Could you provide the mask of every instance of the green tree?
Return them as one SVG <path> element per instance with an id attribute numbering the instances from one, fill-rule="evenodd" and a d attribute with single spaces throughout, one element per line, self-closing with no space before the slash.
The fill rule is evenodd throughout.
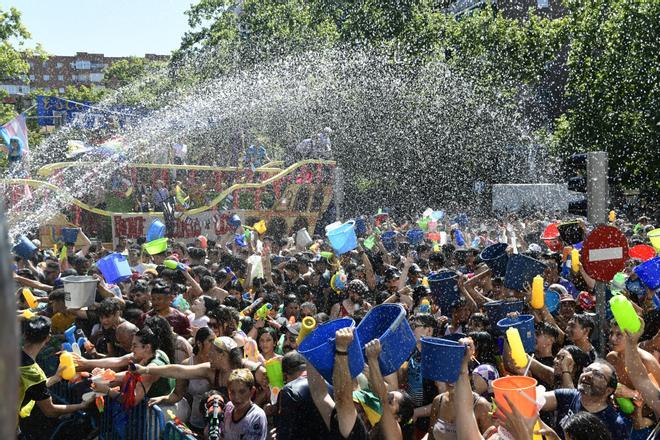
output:
<path id="1" fill-rule="evenodd" d="M 29 69 L 29 66 L 26 60 L 27 56 L 36 53 L 41 53 L 39 47 L 34 51 L 29 50 L 24 47 L 25 42 L 31 37 L 21 20 L 21 14 L 17 9 L 12 7 L 7 11 L 3 11 L 0 7 L 0 81 L 5 82 L 15 80 L 26 80 Z M 3 124 L 15 116 L 16 112 L 13 104 L 0 104 L 0 124 Z M 0 89 L 0 101 L 7 97 L 7 93 Z"/>
<path id="2" fill-rule="evenodd" d="M 153 61 L 140 57 L 130 57 L 127 59 L 122 59 L 111 64 L 104 72 L 104 82 L 105 86 L 113 89 L 125 86 L 134 82 L 142 78 L 147 74 L 154 70 L 164 66 L 167 63 L 160 61 Z"/>
<path id="3" fill-rule="evenodd" d="M 568 75 L 566 94 L 570 102 L 570 108 L 558 121 L 555 134 L 557 151 L 561 154 L 570 154 L 578 151 L 603 150 L 608 152 L 611 174 L 619 179 L 625 186 L 645 189 L 652 188 L 656 193 L 660 188 L 658 147 L 660 116 L 660 64 L 658 56 L 660 52 L 660 2 L 653 0 L 572 0 L 566 3 L 570 9 L 571 45 L 567 63 Z"/>

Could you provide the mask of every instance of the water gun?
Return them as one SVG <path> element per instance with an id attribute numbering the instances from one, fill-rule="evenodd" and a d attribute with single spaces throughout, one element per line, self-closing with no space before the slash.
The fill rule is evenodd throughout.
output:
<path id="1" fill-rule="evenodd" d="M 166 411 L 169 417 L 173 420 L 176 425 L 182 428 L 186 431 L 191 432 L 190 430 L 178 417 L 171 409 L 169 409 Z"/>
<path id="2" fill-rule="evenodd" d="M 183 312 L 184 312 L 190 309 L 190 306 L 186 299 L 184 298 L 182 294 L 179 294 L 172 302 L 172 306 Z"/>
<path id="3" fill-rule="evenodd" d="M 24 319 L 29 320 L 36 316 L 35 314 L 28 309 L 26 309 L 22 311 L 21 315 Z"/>
<path id="4" fill-rule="evenodd" d="M 542 276 L 537 275 L 533 278 L 532 289 L 532 293 L 530 303 L 531 307 L 535 309 L 542 309 L 544 305 L 544 280 Z"/>
<path id="5" fill-rule="evenodd" d="M 621 411 L 628 415 L 633 413 L 635 409 L 635 405 L 633 403 L 631 399 L 623 397 L 617 397 L 615 399 L 618 406 Z"/>
<path id="6" fill-rule="evenodd" d="M 281 359 L 277 358 L 273 358 L 265 362 L 266 374 L 269 382 L 269 386 L 271 391 L 271 403 L 274 404 L 277 402 L 277 398 L 280 391 L 284 385 L 284 381 L 282 369 Z"/>
<path id="7" fill-rule="evenodd" d="M 259 308 L 256 313 L 257 319 L 261 319 L 264 320 L 268 317 L 269 313 L 272 308 L 272 306 L 270 303 L 266 303 Z"/>
<path id="8" fill-rule="evenodd" d="M 461 247 L 465 245 L 465 240 L 462 233 L 459 229 L 456 229 L 454 235 L 456 243 L 457 246 Z"/>
<path id="9" fill-rule="evenodd" d="M 225 269 L 226 272 L 232 276 L 231 281 L 233 282 L 237 280 L 238 278 L 234 272 L 232 270 L 230 266 L 226 266 Z"/>
<path id="10" fill-rule="evenodd" d="M 346 286 L 347 281 L 347 277 L 343 270 L 340 270 L 333 275 L 330 282 L 330 286 L 337 294 L 341 294 Z"/>
<path id="11" fill-rule="evenodd" d="M 36 308 L 37 306 L 37 300 L 30 289 L 28 288 L 23 288 L 22 290 L 22 294 L 26 302 L 30 308 Z"/>
<path id="12" fill-rule="evenodd" d="M 422 300 L 419 307 L 419 313 L 428 314 L 432 311 L 431 310 L 430 302 L 427 298 L 423 299 Z"/>
<path id="13" fill-rule="evenodd" d="M 187 271 L 189 267 L 181 263 L 174 260 L 164 260 L 163 263 L 164 266 L 169 269 L 174 270 Z"/>
<path id="14" fill-rule="evenodd" d="M 216 394 L 209 397 L 207 401 L 207 414 L 210 418 L 209 425 L 209 432 L 208 436 L 209 440 L 217 440 L 221 439 L 224 410 L 224 400 L 221 396 Z"/>
<path id="15" fill-rule="evenodd" d="M 248 306 L 242 310 L 240 312 L 240 316 L 251 316 L 254 311 L 254 309 L 262 303 L 263 303 L 263 298 L 258 298 Z"/>
<path id="16" fill-rule="evenodd" d="M 68 381 L 72 379 L 76 373 L 74 361 L 73 357 L 71 353 L 67 351 L 60 353 L 60 367 L 64 367 L 64 368 L 61 374 L 63 379 Z"/>
<path id="17" fill-rule="evenodd" d="M 317 324 L 315 319 L 312 317 L 304 317 L 302 321 L 302 325 L 298 336 L 296 340 L 296 344 L 299 345 L 316 327 Z"/>
<path id="18" fill-rule="evenodd" d="M 76 343 L 75 334 L 77 328 L 75 324 L 64 331 L 64 336 L 66 341 L 73 345 L 74 344 Z"/>
<path id="19" fill-rule="evenodd" d="M 527 364 L 527 356 L 524 349 L 520 336 L 518 329 L 513 327 L 509 327 L 506 331 L 506 337 L 511 349 L 511 355 L 513 359 L 516 366 L 523 369 Z"/>
<path id="20" fill-rule="evenodd" d="M 259 357 L 260 355 L 257 343 L 251 338 L 246 338 L 243 349 L 244 349 L 244 358 L 254 362 L 260 362 Z"/>

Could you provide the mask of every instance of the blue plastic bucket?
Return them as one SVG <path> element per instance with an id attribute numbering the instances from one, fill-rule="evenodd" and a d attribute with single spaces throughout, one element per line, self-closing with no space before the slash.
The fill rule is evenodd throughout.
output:
<path id="1" fill-rule="evenodd" d="M 15 244 L 12 249 L 13 253 L 26 260 L 31 258 L 37 248 L 25 235 L 19 235 L 16 240 Z"/>
<path id="2" fill-rule="evenodd" d="M 96 264 L 103 275 L 106 282 L 111 284 L 115 284 L 131 277 L 132 273 L 128 261 L 122 254 L 117 253 L 113 253 L 100 259 Z"/>
<path id="3" fill-rule="evenodd" d="M 381 234 L 381 239 L 384 246 L 388 252 L 394 252 L 396 249 L 396 243 L 395 239 L 397 235 L 397 232 L 393 231 L 386 231 Z"/>
<path id="4" fill-rule="evenodd" d="M 399 304 L 381 304 L 371 309 L 358 325 L 356 332 L 363 347 L 372 340 L 379 339 L 382 347 L 382 351 L 379 357 L 380 372 L 385 376 L 397 371 L 415 349 L 416 341 L 414 334 L 406 318 L 406 310 Z"/>
<path id="5" fill-rule="evenodd" d="M 352 318 L 340 318 L 328 322 L 319 326 L 304 339 L 298 348 L 299 353 L 303 355 L 319 372 L 328 383 L 332 384 L 332 376 L 334 364 L 335 352 L 335 339 L 336 331 L 342 328 L 349 327 L 354 327 L 355 323 Z M 356 377 L 363 371 L 365 362 L 359 337 L 355 331 L 353 341 L 348 349 L 349 370 L 352 378 Z"/>
<path id="6" fill-rule="evenodd" d="M 467 335 L 463 333 L 457 332 L 458 333 L 454 333 L 442 336 L 442 338 L 448 340 L 452 341 L 457 342 L 461 339 L 467 337 Z"/>
<path id="7" fill-rule="evenodd" d="M 481 260 L 491 269 L 492 276 L 497 277 L 501 277 L 505 275 L 509 257 L 506 251 L 508 244 L 504 243 L 497 243 L 485 248 L 480 255 Z"/>
<path id="8" fill-rule="evenodd" d="M 407 239 L 411 245 L 415 246 L 416 245 L 423 241 L 424 237 L 424 231 L 420 229 L 413 229 L 408 231 L 406 235 Z"/>
<path id="9" fill-rule="evenodd" d="M 331 230 L 326 234 L 336 254 L 340 255 L 350 251 L 357 247 L 357 237 L 355 231 L 355 222 L 351 220 L 338 227 Z"/>
<path id="10" fill-rule="evenodd" d="M 555 313 L 559 307 L 560 301 L 560 294 L 553 290 L 546 290 L 544 293 L 544 303 L 546 307 L 550 313 Z"/>
<path id="11" fill-rule="evenodd" d="M 79 229 L 77 228 L 62 228 L 61 232 L 63 241 L 66 244 L 75 244 L 77 240 Z"/>
<path id="12" fill-rule="evenodd" d="M 535 345 L 536 339 L 534 325 L 534 317 L 531 315 L 521 315 L 516 318 L 504 318 L 497 322 L 497 325 L 503 334 L 509 327 L 514 327 L 518 329 L 524 348 L 527 353 L 533 353 L 535 349 Z"/>
<path id="13" fill-rule="evenodd" d="M 521 313 L 523 308 L 523 301 L 508 301 L 500 300 L 498 301 L 488 302 L 483 305 L 485 311 L 489 318 L 492 334 L 499 335 L 502 333 L 497 325 L 498 321 L 506 317 L 508 313 L 515 312 Z"/>
<path id="14" fill-rule="evenodd" d="M 519 291 L 524 291 L 527 283 L 531 286 L 533 278 L 537 275 L 542 275 L 546 268 L 545 264 L 533 258 L 519 254 L 509 256 L 504 282 L 505 287 Z"/>
<path id="15" fill-rule="evenodd" d="M 441 271 L 432 274 L 427 278 L 432 295 L 435 297 L 436 304 L 440 307 L 442 315 L 451 316 L 451 305 L 460 298 L 457 281 L 458 277 L 456 273 L 452 271 Z"/>
<path id="16" fill-rule="evenodd" d="M 466 348 L 464 344 L 446 339 L 431 337 L 422 337 L 421 342 L 421 362 L 422 376 L 430 380 L 439 381 L 450 383 L 455 383 L 458 379 L 462 362 Z"/>
<path id="17" fill-rule="evenodd" d="M 641 264 L 634 268 L 634 271 L 645 286 L 652 290 L 654 290 L 660 287 L 660 257 L 656 257 Z"/>
<path id="18" fill-rule="evenodd" d="M 365 235 L 366 235 L 367 231 L 366 223 L 364 217 L 358 217 L 355 221 L 355 232 L 357 236 L 361 237 Z"/>
<path id="19" fill-rule="evenodd" d="M 158 219 L 154 219 L 150 225 L 147 232 L 146 238 L 146 242 L 151 242 L 158 239 L 165 237 L 166 230 L 166 226 Z"/>

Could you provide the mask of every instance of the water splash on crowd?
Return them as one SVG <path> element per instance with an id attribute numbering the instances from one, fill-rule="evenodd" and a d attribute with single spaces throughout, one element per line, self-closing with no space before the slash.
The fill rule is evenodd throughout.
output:
<path id="1" fill-rule="evenodd" d="M 189 163 L 207 165 L 237 165 L 244 145 L 264 144 L 272 158 L 293 161 L 290 153 L 301 140 L 312 137 L 325 127 L 332 127 L 332 145 L 334 157 L 345 171 L 346 190 L 345 211 L 348 215 L 373 212 L 380 206 L 389 206 L 412 212 L 422 210 L 429 206 L 485 208 L 490 204 L 482 190 L 494 183 L 528 183 L 548 180 L 552 174 L 545 165 L 548 153 L 532 134 L 520 107 L 503 106 L 489 96 L 476 92 L 470 79 L 458 76 L 442 62 L 433 62 L 415 70 L 373 54 L 336 49 L 295 55 L 260 65 L 237 69 L 183 89 L 165 89 L 158 97 L 160 107 L 122 127 L 104 128 L 103 136 L 121 135 L 122 149 L 120 154 L 98 157 L 84 155 L 76 160 L 95 161 L 95 167 L 66 169 L 48 180 L 67 191 L 58 195 L 47 189 L 33 190 L 32 195 L 11 208 L 8 214 L 11 236 L 23 233 L 50 219 L 75 197 L 94 206 L 101 202 L 111 177 L 128 162 L 166 162 L 171 144 L 180 140 L 189 146 Z M 88 129 L 73 121 L 32 150 L 33 168 L 62 159 L 67 139 L 93 140 L 99 137 L 99 129 Z M 106 99 L 99 107 L 112 105 L 145 83 L 189 71 L 199 60 L 158 72 Z"/>

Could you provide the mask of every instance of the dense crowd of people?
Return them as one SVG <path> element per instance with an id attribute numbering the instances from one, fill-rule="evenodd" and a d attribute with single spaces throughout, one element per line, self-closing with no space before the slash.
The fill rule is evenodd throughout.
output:
<path id="1" fill-rule="evenodd" d="M 583 440 L 657 438 L 660 409 L 660 316 L 657 293 L 638 281 L 634 268 L 643 261 L 629 258 L 622 273 L 607 285 L 607 296 L 623 295 L 631 301 L 643 325 L 638 332 L 622 331 L 612 316 L 595 316 L 594 281 L 580 264 L 574 272 L 561 236 L 551 244 L 540 238 L 546 226 L 561 220 L 553 215 L 483 221 L 446 215 L 421 240 L 411 243 L 408 231 L 419 226 L 382 215 L 363 219 L 365 227 L 355 248 L 338 256 L 325 236 L 314 236 L 303 246 L 290 238 L 252 232 L 245 242 L 196 238 L 190 242 L 170 240 L 166 251 L 150 256 L 138 242 L 115 248 L 93 245 L 77 249 L 69 244 L 65 256 L 51 249 L 38 250 L 29 260 L 15 255 L 14 276 L 22 337 L 20 397 L 17 421 L 19 439 L 46 439 L 61 421 L 60 416 L 82 410 L 95 414 L 95 396 L 107 396 L 105 411 L 117 411 L 116 424 L 122 424 L 120 413 L 145 400 L 174 416 L 179 426 L 198 438 L 251 439 L 426 439 L 535 438 Z M 339 318 L 351 317 L 357 325 L 372 308 L 384 303 L 401 304 L 417 344 L 397 372 L 383 376 L 378 360 L 383 351 L 397 348 L 364 340 L 365 370 L 353 379 L 347 354 L 356 332 L 349 326 L 336 331 L 331 385 L 298 349 L 304 318 L 313 317 L 317 325 Z M 519 290 L 510 289 L 479 256 L 484 247 L 506 242 L 508 254 L 524 254 L 544 263 L 544 288 L 560 297 L 557 306 L 530 307 L 531 285 Z M 523 314 L 534 315 L 536 343 L 525 368 L 514 362 L 508 342 L 494 331 L 486 306 L 494 301 L 524 301 Z M 73 353 L 77 375 L 68 381 L 97 394 L 78 403 L 55 404 L 48 389 L 63 380 L 64 366 L 48 378 L 39 362 L 39 353 L 48 345 L 62 351 L 63 334 L 74 325 L 82 337 Z M 468 346 L 455 383 L 436 382 L 422 375 L 422 337 L 450 338 Z M 493 403 L 493 381 L 509 375 L 532 376 L 538 383 L 536 416 L 526 417 L 514 403 L 508 409 Z M 71 275 L 89 275 L 98 280 L 94 305 L 78 309 L 67 308 L 62 280 Z M 94 263 L 111 252 L 125 253 L 133 275 L 111 285 Z M 428 277 L 445 270 L 457 273 L 458 299 L 446 305 L 430 288 Z M 618 218 L 614 224 L 626 235 L 630 245 L 649 244 L 650 219 L 633 222 Z M 284 387 L 269 382 L 267 367 L 272 359 L 280 362 Z M 595 347 L 602 319 L 608 320 L 607 347 Z M 35 308 L 27 303 L 25 288 L 37 298 Z M 246 232 L 242 224 L 234 233 Z"/>

